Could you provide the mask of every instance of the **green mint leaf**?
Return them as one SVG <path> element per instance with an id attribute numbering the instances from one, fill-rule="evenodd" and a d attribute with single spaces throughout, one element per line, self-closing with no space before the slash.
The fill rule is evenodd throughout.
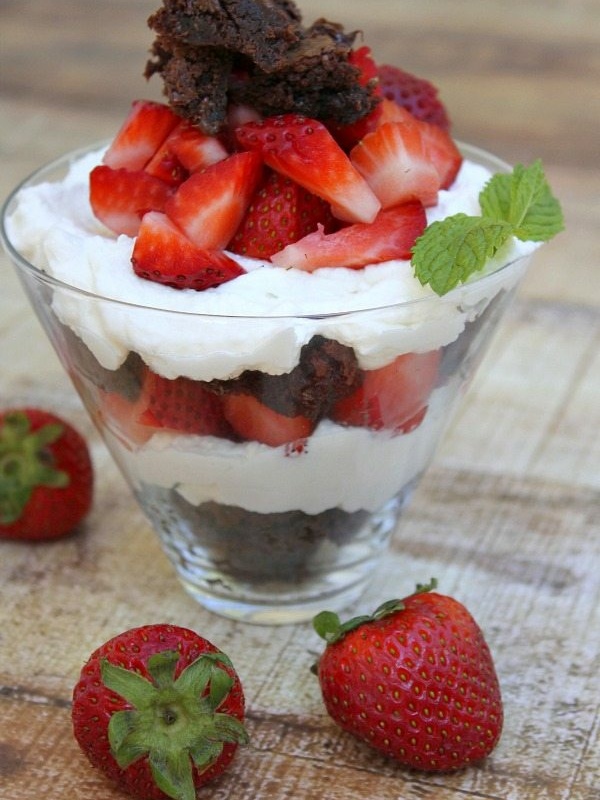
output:
<path id="1" fill-rule="evenodd" d="M 490 179 L 479 195 L 482 217 L 458 214 L 430 225 L 416 242 L 412 251 L 412 263 L 415 275 L 422 285 L 429 284 L 437 294 L 443 295 L 485 267 L 486 263 L 512 235 L 522 241 L 545 242 L 564 229 L 564 220 L 559 202 L 552 194 L 544 173 L 541 161 L 537 160 L 529 167 L 518 164 L 511 174 L 497 173 Z"/>
<path id="2" fill-rule="evenodd" d="M 512 232 L 512 227 L 507 221 L 470 216 L 461 213 L 431 224 L 422 236 L 418 238 L 412 252 L 412 263 L 416 276 L 423 285 L 428 283 L 437 294 L 443 295 L 484 267 L 487 262 L 509 238 Z"/>
<path id="3" fill-rule="evenodd" d="M 484 217 L 496 220 L 504 220 L 512 226 L 514 236 L 523 241 L 546 242 L 564 228 L 563 216 L 558 200 L 553 196 L 545 176 L 541 161 L 537 160 L 529 168 L 519 164 L 515 166 L 512 174 L 495 174 L 480 193 L 480 203 Z"/>

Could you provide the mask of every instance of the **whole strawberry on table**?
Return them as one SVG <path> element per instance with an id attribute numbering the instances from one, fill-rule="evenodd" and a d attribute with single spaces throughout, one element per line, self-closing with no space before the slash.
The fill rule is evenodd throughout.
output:
<path id="1" fill-rule="evenodd" d="M 80 433 L 71 425 L 51 412 L 37 408 L 16 408 L 0 411 L 0 538 L 30 540 L 51 540 L 70 534 L 89 512 L 93 498 L 93 468 L 87 443 Z"/>
<path id="2" fill-rule="evenodd" d="M 230 659 L 212 643 L 190 629 L 167 624 L 153 624 L 131 629 L 119 634 L 96 649 L 85 663 L 73 692 L 72 719 L 74 736 L 90 762 L 129 794 L 142 800 L 195 800 L 196 789 L 221 775 L 231 762 L 239 745 L 249 741 L 243 724 L 245 704 L 242 686 Z"/>
<path id="3" fill-rule="evenodd" d="M 325 611 L 315 617 L 314 628 L 328 644 L 315 667 L 327 712 L 339 726 L 382 753 L 409 767 L 427 771 L 452 771 L 482 760 L 490 754 L 500 739 L 503 722 L 503 708 L 500 688 L 491 654 L 480 628 L 465 607 L 453 598 L 431 591 L 436 586 L 434 581 L 428 586 L 419 586 L 414 594 L 402 600 L 392 600 L 380 606 L 373 615 L 359 616 L 342 624 L 336 614 Z"/>

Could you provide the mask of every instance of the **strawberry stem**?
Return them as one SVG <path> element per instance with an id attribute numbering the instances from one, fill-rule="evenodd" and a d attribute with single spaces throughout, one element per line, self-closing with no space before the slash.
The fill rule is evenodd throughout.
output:
<path id="1" fill-rule="evenodd" d="M 217 711 L 230 692 L 234 682 L 223 666 L 231 663 L 223 654 L 204 654 L 188 665 L 176 679 L 175 672 L 179 657 L 178 651 L 164 651 L 149 658 L 147 665 L 150 680 L 104 659 L 101 664 L 101 677 L 106 686 L 127 701 L 132 708 L 115 712 L 111 717 L 108 728 L 109 741 L 114 758 L 123 770 L 143 756 L 147 756 L 155 783 L 164 793 L 175 800 L 195 800 L 193 765 L 200 771 L 206 770 L 221 753 L 225 742 L 247 744 L 248 736 L 242 723 L 238 719 Z"/>
<path id="2" fill-rule="evenodd" d="M 7 413 L 0 429 L 0 525 L 10 525 L 21 518 L 34 490 L 38 486 L 57 488 L 65 488 L 69 483 L 69 477 L 67 473 L 56 468 L 50 445 L 59 440 L 65 428 L 58 423 L 49 423 L 32 432 L 30 422 L 25 412 L 15 411 Z"/>
<path id="3" fill-rule="evenodd" d="M 324 611 L 315 616 L 313 620 L 313 626 L 317 634 L 329 644 L 339 641 L 349 632 L 364 624 L 383 618 L 404 608 L 404 602 L 399 599 L 391 599 L 378 606 L 372 614 L 356 616 L 343 623 L 335 612 Z M 415 594 L 424 593 L 435 590 L 438 581 L 432 577 L 428 584 L 417 584 Z"/>

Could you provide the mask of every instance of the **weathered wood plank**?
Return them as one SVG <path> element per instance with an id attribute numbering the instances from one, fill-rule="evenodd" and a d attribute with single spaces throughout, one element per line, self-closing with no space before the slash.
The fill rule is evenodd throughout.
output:
<path id="1" fill-rule="evenodd" d="M 247 692 L 252 743 L 222 787 L 240 798 L 313 797 L 326 772 L 338 775 L 321 797 L 360 797 L 368 783 L 375 797 L 409 797 L 434 796 L 444 800 L 464 796 L 529 800 L 600 797 L 590 777 L 600 770 L 595 740 L 600 703 L 597 688 L 600 641 L 589 633 L 600 630 L 600 589 L 595 568 L 600 558 L 600 517 L 597 491 L 477 472 L 434 469 L 424 483 L 397 536 L 394 551 L 365 600 L 365 606 L 411 589 L 414 581 L 436 573 L 443 588 L 461 598 L 473 609 L 494 651 L 506 706 L 505 732 L 499 748 L 484 767 L 451 776 L 415 776 L 370 753 L 366 748 L 340 733 L 324 715 L 316 682 L 309 669 L 321 647 L 308 625 L 274 631 L 221 621 L 199 610 L 183 596 L 146 525 L 132 518 L 127 494 L 117 480 L 104 496 L 102 524 L 92 524 L 85 535 L 49 548 L 17 548 L 0 567 L 0 579 L 7 596 L 0 613 L 0 625 L 5 643 L 26 636 L 28 646 L 16 649 L 0 670 L 7 720 L 17 711 L 24 724 L 3 742 L 13 761 L 30 763 L 27 736 L 39 741 L 38 724 L 50 731 L 41 741 L 48 752 L 50 775 L 74 759 L 67 720 L 70 692 L 82 661 L 96 642 L 120 629 L 156 617 L 156 600 L 146 589 L 151 584 L 160 600 L 161 616 L 200 628 L 236 657 Z M 20 800 L 19 787 L 33 775 L 6 767 L 9 800 Z M 99 782 L 78 766 L 71 780 L 74 798 Z M 587 793 L 569 793 L 578 780 Z"/>
<path id="2" fill-rule="evenodd" d="M 600 313 L 593 309 L 521 302 L 510 311 L 510 321 L 503 325 L 470 389 L 442 446 L 439 461 L 444 464 L 458 463 L 505 474 L 541 477 L 600 488 L 600 404 L 598 394 L 600 383 Z M 585 419 L 586 434 L 582 436 L 582 423 Z"/>

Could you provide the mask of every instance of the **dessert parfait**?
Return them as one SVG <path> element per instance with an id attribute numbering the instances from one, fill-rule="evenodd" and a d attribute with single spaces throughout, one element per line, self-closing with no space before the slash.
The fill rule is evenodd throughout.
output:
<path id="1" fill-rule="evenodd" d="M 454 142 L 447 113 L 432 85 L 395 67 L 377 64 L 370 49 L 340 25 L 322 19 L 307 27 L 292 0 L 166 1 L 148 22 L 156 36 L 145 75 L 162 77 L 167 102 L 137 100 L 112 142 L 67 157 L 30 178 L 7 202 L 4 238 L 25 287 L 79 393 L 188 590 L 211 610 L 256 621 L 283 622 L 307 618 L 325 604 L 338 608 L 358 597 L 389 540 L 401 511 L 428 464 L 461 391 L 536 248 L 560 228 L 560 213 L 538 164 L 511 169 L 490 155 Z"/>

